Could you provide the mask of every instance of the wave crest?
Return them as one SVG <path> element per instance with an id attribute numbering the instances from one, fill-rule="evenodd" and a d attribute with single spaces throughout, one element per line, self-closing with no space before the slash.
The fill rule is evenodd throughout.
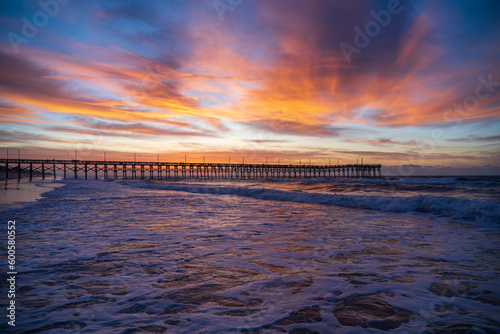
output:
<path id="1" fill-rule="evenodd" d="M 140 185 L 146 187 L 160 190 L 180 191 L 194 193 L 220 195 L 232 195 L 249 197 L 261 200 L 268 200 L 330 205 L 378 210 L 389 212 L 421 212 L 437 214 L 441 216 L 486 222 L 495 222 L 500 220 L 500 204 L 485 200 L 477 200 L 465 199 L 443 196 L 417 195 L 410 197 L 388 196 L 331 194 L 302 192 L 296 192 L 240 186 L 197 185 L 184 183 L 168 184 L 163 184 L 147 182 Z"/>

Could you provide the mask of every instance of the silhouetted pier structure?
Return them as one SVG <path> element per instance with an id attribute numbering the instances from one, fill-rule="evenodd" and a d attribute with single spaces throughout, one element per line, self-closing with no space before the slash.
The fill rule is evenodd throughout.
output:
<path id="1" fill-rule="evenodd" d="M 214 163 L 151 162 L 109 161 L 61 160 L 0 159 L 0 166 L 4 167 L 5 178 L 9 180 L 9 175 L 16 174 L 19 180 L 22 175 L 29 176 L 30 180 L 35 176 L 40 176 L 44 179 L 50 174 L 55 180 L 58 173 L 65 178 L 75 178 L 96 179 L 100 177 L 106 179 L 159 179 L 182 178 L 210 179 L 214 178 L 227 179 L 249 179 L 290 178 L 302 179 L 313 178 L 370 178 L 381 177 L 381 164 L 316 165 L 297 165 Z"/>

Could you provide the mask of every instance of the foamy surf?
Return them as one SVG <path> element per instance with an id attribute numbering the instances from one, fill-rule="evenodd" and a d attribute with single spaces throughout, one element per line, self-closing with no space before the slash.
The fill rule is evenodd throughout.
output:
<path id="1" fill-rule="evenodd" d="M 158 333 L 344 333 L 365 332 L 418 333 L 467 332 L 488 333 L 498 331 L 500 300 L 498 247 L 499 225 L 466 224 L 461 220 L 439 217 L 430 213 L 413 214 L 419 206 L 432 205 L 426 196 L 391 199 L 381 196 L 337 195 L 310 191 L 323 191 L 325 187 L 318 183 L 289 185 L 284 182 L 177 182 L 65 180 L 66 185 L 46 194 L 38 202 L 2 211 L 2 216 L 16 220 L 16 239 L 23 243 L 16 268 L 20 274 L 16 299 L 22 306 L 17 309 L 18 333 L 58 332 L 103 333 L 117 334 L 141 332 Z M 358 209 L 352 204 L 381 207 L 388 211 Z M 270 189 L 282 183 L 291 190 Z M 0 324 L 0 331 L 6 332 L 6 324 Z M 327 204 L 340 202 L 348 207 Z"/>
<path id="2" fill-rule="evenodd" d="M 243 196 L 261 200 L 331 205 L 356 208 L 378 210 L 386 212 L 409 212 L 430 213 L 445 217 L 459 218 L 479 222 L 500 222 L 500 205 L 495 202 L 484 200 L 475 200 L 443 196 L 417 195 L 409 197 L 393 196 L 383 196 L 331 194 L 323 193 L 287 191 L 264 188 L 257 188 L 250 186 L 231 186 L 206 183 L 201 185 L 194 183 L 182 183 L 176 182 L 172 183 L 154 182 L 145 181 L 140 183 L 134 182 L 129 182 L 130 185 L 152 189 L 216 195 L 228 195 Z"/>

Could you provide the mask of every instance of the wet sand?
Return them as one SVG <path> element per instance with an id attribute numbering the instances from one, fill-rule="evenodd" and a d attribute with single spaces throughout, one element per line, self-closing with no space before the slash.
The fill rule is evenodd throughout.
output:
<path id="1" fill-rule="evenodd" d="M 264 205 L 256 199 L 208 195 L 131 189 L 117 183 L 75 182 L 50 194 L 41 202 L 16 212 L 20 221 L 19 308 L 17 333 L 93 333 L 354 333 L 363 330 L 369 333 L 391 332 L 400 333 L 492 333 L 500 331 L 500 284 L 499 229 L 495 226 L 479 226 L 463 222 L 417 214 L 384 213 L 312 204 L 299 204 L 269 201 Z"/>
<path id="2" fill-rule="evenodd" d="M 26 203 L 35 202 L 42 198 L 42 194 L 64 185 L 61 183 L 53 183 L 52 180 L 43 180 L 40 178 L 35 179 L 30 182 L 29 179 L 24 178 L 19 181 L 17 179 L 1 180 L 0 197 L 0 205 L 19 203 Z"/>

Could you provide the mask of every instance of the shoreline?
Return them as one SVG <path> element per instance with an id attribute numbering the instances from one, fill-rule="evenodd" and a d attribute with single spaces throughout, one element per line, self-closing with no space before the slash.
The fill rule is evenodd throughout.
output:
<path id="1" fill-rule="evenodd" d="M 44 194 L 64 185 L 63 183 L 54 183 L 59 180 L 44 180 L 35 178 L 31 181 L 21 178 L 21 180 L 15 179 L 4 179 L 0 181 L 2 182 L 2 185 L 0 193 L 0 206 L 15 204 L 34 203 L 43 198 L 43 194 Z"/>
<path id="2" fill-rule="evenodd" d="M 7 216 L 18 219 L 15 239 L 23 243 L 23 254 L 19 253 L 18 271 L 22 273 L 17 299 L 24 306 L 18 309 L 16 329 L 34 332 L 65 327 L 90 332 L 120 333 L 149 330 L 160 332 L 225 333 L 271 331 L 286 333 L 311 333 L 372 331 L 437 333 L 458 330 L 497 331 L 500 300 L 498 270 L 498 226 L 466 224 L 443 217 L 410 213 L 373 211 L 286 201 L 269 201 L 208 191 L 190 192 L 143 187 L 131 182 L 71 182 L 38 205 L 6 211 Z"/>

